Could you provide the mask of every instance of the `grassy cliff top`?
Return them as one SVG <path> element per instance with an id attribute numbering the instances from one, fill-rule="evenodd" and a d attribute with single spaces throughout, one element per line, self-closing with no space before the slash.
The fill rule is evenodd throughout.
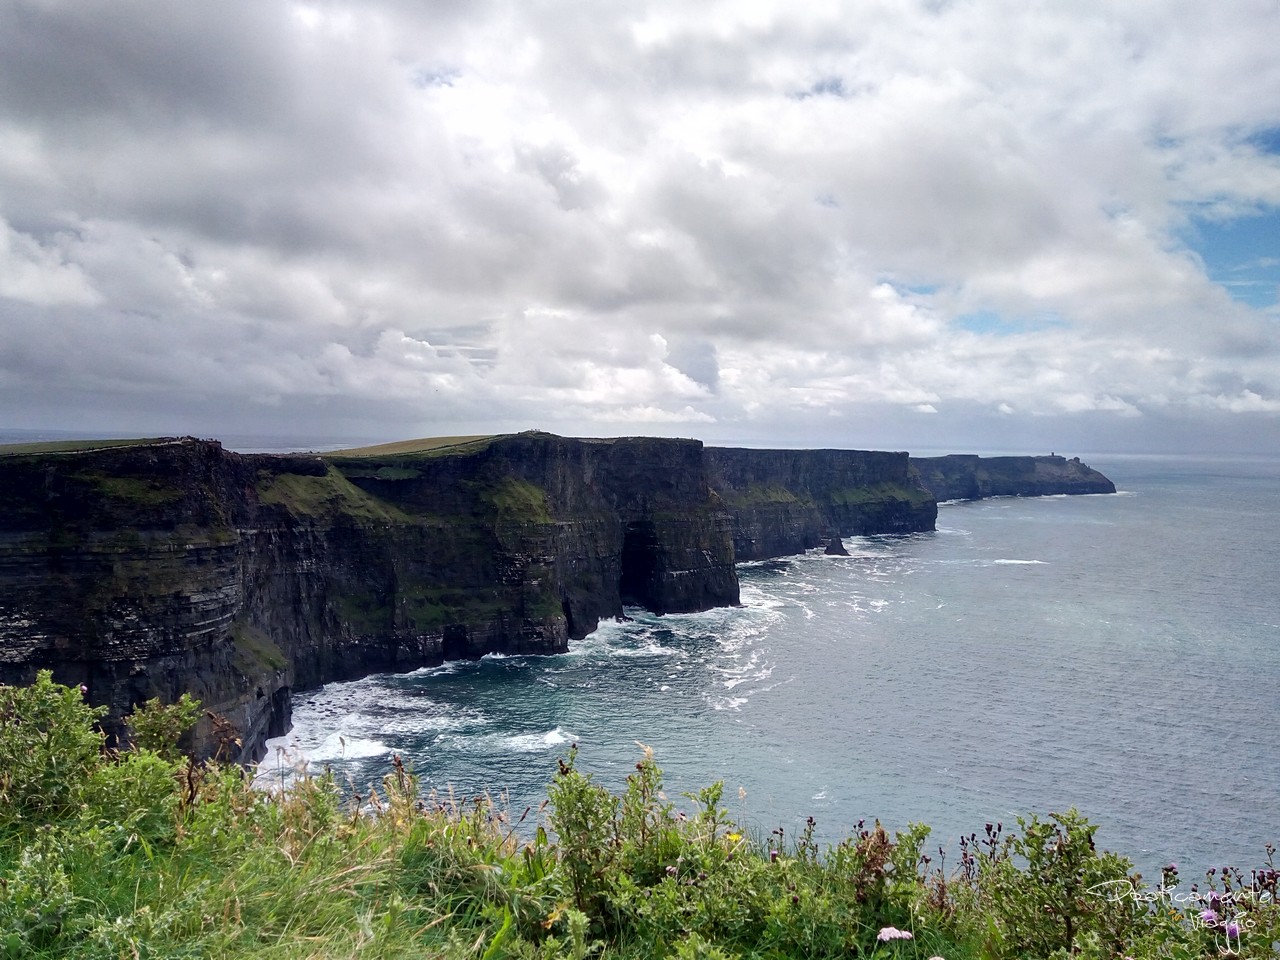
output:
<path id="1" fill-rule="evenodd" d="M 12 444 L 0 444 L 0 456 L 14 456 L 89 452 L 101 449 L 137 446 L 161 445 L 174 442 L 172 438 L 130 438 L 128 439 L 111 439 L 46 441 Z"/>
<path id="2" fill-rule="evenodd" d="M 367 446 L 330 451 L 323 455 L 328 458 L 352 458 L 394 456 L 427 453 L 431 454 L 470 451 L 480 449 L 499 435 L 468 435 L 456 436 L 412 439 Z"/>

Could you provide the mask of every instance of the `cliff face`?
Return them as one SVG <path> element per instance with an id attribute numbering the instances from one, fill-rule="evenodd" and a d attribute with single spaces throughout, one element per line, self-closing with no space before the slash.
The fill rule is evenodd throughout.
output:
<path id="1" fill-rule="evenodd" d="M 1080 462 L 1079 458 L 1066 459 L 1060 456 L 1037 456 L 981 457 L 970 455 L 951 455 L 931 458 L 911 458 L 911 465 L 918 472 L 922 482 L 938 501 L 979 499 L 996 496 L 1041 496 L 1045 495 L 1115 493 L 1115 485 L 1101 473 Z"/>
<path id="2" fill-rule="evenodd" d="M 259 754 L 265 739 L 288 729 L 291 690 L 380 671 L 399 671 L 492 653 L 556 654 L 631 603 L 665 614 L 738 603 L 735 562 L 797 553 L 840 536 L 933 530 L 937 498 L 1114 491 L 1109 481 L 1075 461 L 1052 458 L 949 457 L 910 461 L 905 453 L 707 449 L 699 441 L 640 438 L 577 441 L 544 434 L 520 434 L 401 454 L 243 456 L 195 439 L 141 441 L 72 452 L 0 450 L 0 683 L 29 683 L 40 668 L 51 668 L 60 682 L 87 684 L 93 702 L 108 704 L 113 725 L 142 700 L 190 692 L 237 727 L 246 760 Z M 196 729 L 194 750 L 213 751 L 209 720 Z"/>
<path id="3" fill-rule="evenodd" d="M 382 670 L 402 670 L 491 652 L 556 653 L 632 602 L 663 613 L 696 610 L 739 602 L 729 518 L 706 484 L 700 442 L 665 440 L 573 441 L 541 434 L 496 439 L 444 455 L 347 458 L 238 456 L 207 440 L 162 441 L 79 453 L 0 456 L 0 683 L 30 682 L 38 668 L 51 667 L 62 682 L 81 683 L 118 718 L 143 699 L 192 693 L 239 729 L 247 756 L 288 725 L 290 690 Z M 208 721 L 196 733 L 198 750 L 212 749 Z"/>
<path id="4" fill-rule="evenodd" d="M 835 450 L 763 450 L 728 448 L 706 448 L 709 482 L 724 502 L 732 518 L 735 556 L 742 562 L 797 553 L 839 537 L 877 533 L 904 533 L 934 530 L 937 502 L 909 466 L 907 453 Z"/>

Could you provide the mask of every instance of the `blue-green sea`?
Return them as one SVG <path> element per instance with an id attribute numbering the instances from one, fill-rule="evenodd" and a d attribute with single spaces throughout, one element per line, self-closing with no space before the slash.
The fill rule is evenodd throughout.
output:
<path id="1" fill-rule="evenodd" d="M 670 797 L 723 779 L 729 811 L 762 836 L 780 825 L 790 837 L 811 814 L 822 839 L 835 842 L 863 820 L 897 828 L 916 820 L 933 826 L 933 842 L 955 852 L 957 838 L 997 821 L 1013 829 L 1017 815 L 1078 808 L 1099 824 L 1098 843 L 1131 857 L 1150 879 L 1169 860 L 1180 864 L 1184 878 L 1225 863 L 1256 867 L 1280 829 L 1280 462 L 1273 460 L 1087 457 L 1118 484 L 1119 494 L 942 504 L 935 533 L 846 539 L 849 558 L 810 554 L 741 566 L 742 607 L 663 618 L 632 609 L 630 622 L 608 623 L 559 657 L 498 657 L 324 687 L 295 697 L 293 732 L 272 743 L 262 774 L 273 778 L 304 757 L 316 768 L 330 765 L 361 792 L 387 772 L 393 752 L 404 755 L 430 789 L 464 798 L 487 792 L 508 804 L 515 816 L 542 801 L 559 758 L 576 742 L 581 766 L 606 785 L 620 786 L 646 743 L 666 772 Z"/>

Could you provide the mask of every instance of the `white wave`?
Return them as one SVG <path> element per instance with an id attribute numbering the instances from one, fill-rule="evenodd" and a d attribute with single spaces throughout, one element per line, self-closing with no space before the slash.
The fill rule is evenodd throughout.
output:
<path id="1" fill-rule="evenodd" d="M 748 698 L 744 697 L 730 697 L 713 703 L 713 708 L 718 711 L 727 710 L 739 710 L 742 705 L 748 702 Z"/>
<path id="2" fill-rule="evenodd" d="M 503 738 L 503 744 L 506 749 L 516 752 L 538 752 L 551 749 L 577 740 L 577 736 L 558 726 L 553 729 L 544 733 L 530 733 L 511 736 Z"/>
<path id="3" fill-rule="evenodd" d="M 642 646 L 636 647 L 616 647 L 609 651 L 610 655 L 620 657 L 640 657 L 657 656 L 668 657 L 673 656 L 680 657 L 684 656 L 684 652 L 676 648 L 666 647 L 652 641 Z"/>
<path id="4" fill-rule="evenodd" d="M 413 678 L 439 676 L 456 674 L 468 661 L 456 660 L 437 665 L 422 667 L 404 674 L 405 678 Z"/>
<path id="5" fill-rule="evenodd" d="M 332 733 L 313 746 L 300 745 L 297 752 L 299 759 L 313 764 L 334 761 L 364 759 L 384 755 L 392 749 L 380 741 L 358 737 L 349 737 L 336 733 Z"/>
<path id="6" fill-rule="evenodd" d="M 1015 559 L 996 559 L 991 562 L 995 565 L 1045 565 L 1047 561 L 1037 560 Z"/>

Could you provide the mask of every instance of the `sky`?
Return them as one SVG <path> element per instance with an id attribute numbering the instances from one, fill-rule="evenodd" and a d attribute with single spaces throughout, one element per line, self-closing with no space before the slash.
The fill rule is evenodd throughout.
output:
<path id="1" fill-rule="evenodd" d="M 278 436 L 372 440 L 540 429 L 573 436 L 674 435 L 723 444 L 982 451 L 1280 452 L 1280 0 L 1043 0 L 860 0 L 853 2 L 494 0 L 218 0 L 0 0 L 0 428 L 123 435 Z"/>

